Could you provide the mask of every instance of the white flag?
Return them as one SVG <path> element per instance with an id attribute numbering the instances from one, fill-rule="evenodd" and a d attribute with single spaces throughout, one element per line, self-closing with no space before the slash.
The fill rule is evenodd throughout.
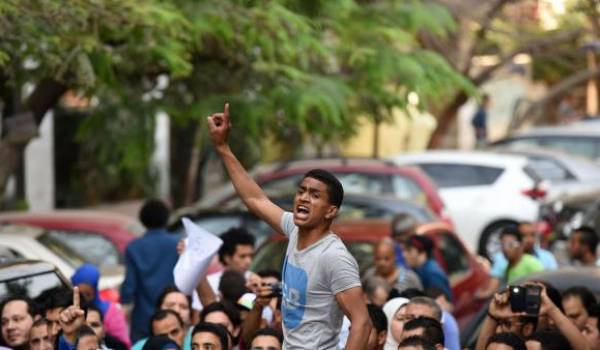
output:
<path id="1" fill-rule="evenodd" d="M 174 269 L 174 280 L 177 287 L 181 292 L 187 295 L 192 294 L 200 280 L 205 274 L 210 262 L 218 251 L 223 242 L 220 238 L 200 227 L 187 218 L 183 218 L 182 221 L 188 237 L 186 241 L 186 246 L 184 251 L 180 256 L 178 261 Z"/>

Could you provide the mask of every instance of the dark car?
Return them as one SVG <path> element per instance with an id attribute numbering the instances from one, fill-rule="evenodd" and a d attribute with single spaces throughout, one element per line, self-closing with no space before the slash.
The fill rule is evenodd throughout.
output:
<path id="1" fill-rule="evenodd" d="M 458 236 L 449 229 L 449 225 L 441 223 L 423 224 L 417 230 L 418 234 L 425 234 L 434 241 L 434 257 L 448 275 L 453 294 L 456 318 L 460 325 L 466 324 L 470 319 L 483 305 L 471 297 L 480 285 L 485 285 L 489 277 L 474 255 L 467 250 Z M 390 236 L 391 224 L 386 220 L 347 220 L 334 223 L 332 231 L 340 236 L 358 263 L 361 275 L 373 264 L 374 244 Z M 280 234 L 274 234 L 256 252 L 251 271 L 258 271 L 269 269 L 281 270 L 282 265 L 288 241 Z"/>
<path id="2" fill-rule="evenodd" d="M 0 301 L 10 295 L 24 295 L 34 299 L 38 297 L 45 291 L 57 288 L 69 288 L 70 284 L 66 278 L 62 275 L 54 265 L 46 262 L 31 260 L 21 260 L 7 259 L 0 264 Z"/>
<path id="3" fill-rule="evenodd" d="M 426 206 L 442 220 L 450 224 L 451 222 L 445 211 L 445 207 L 434 183 L 424 172 L 417 168 L 408 166 L 397 166 L 388 161 L 377 159 L 345 158 L 333 158 L 329 159 L 298 160 L 272 164 L 264 166 L 253 172 L 254 179 L 271 198 L 287 194 L 290 190 L 294 190 L 304 174 L 311 169 L 318 168 L 328 170 L 338 177 L 342 183 L 346 193 L 380 195 L 393 196 L 403 200 Z M 198 203 L 198 207 L 207 208 L 219 206 L 235 197 L 235 192 L 232 186 L 228 186 L 207 197 Z"/>
<path id="4" fill-rule="evenodd" d="M 547 271 L 530 275 L 526 278 L 516 281 L 513 285 L 520 285 L 527 281 L 542 281 L 551 285 L 561 293 L 571 287 L 580 286 L 584 286 L 590 290 L 595 295 L 596 299 L 600 299 L 600 269 L 592 267 L 570 267 L 552 271 Z M 474 349 L 478 338 L 481 325 L 487 313 L 487 304 L 477 314 L 465 327 L 461 327 L 461 343 L 463 348 Z"/>

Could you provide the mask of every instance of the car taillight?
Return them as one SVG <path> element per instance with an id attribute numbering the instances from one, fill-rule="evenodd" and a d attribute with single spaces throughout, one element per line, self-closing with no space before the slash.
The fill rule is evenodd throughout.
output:
<path id="1" fill-rule="evenodd" d="M 523 194 L 527 196 L 534 200 L 541 199 L 542 199 L 547 195 L 547 191 L 545 189 L 537 188 L 533 188 L 531 189 L 527 189 L 522 191 L 522 195 Z"/>

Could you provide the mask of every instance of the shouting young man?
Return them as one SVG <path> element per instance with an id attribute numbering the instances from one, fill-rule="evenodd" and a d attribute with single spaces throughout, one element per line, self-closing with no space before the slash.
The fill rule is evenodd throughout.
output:
<path id="1" fill-rule="evenodd" d="M 228 103 L 222 113 L 215 113 L 208 117 L 208 124 L 212 141 L 227 170 L 235 189 L 247 207 L 276 230 L 290 238 L 283 267 L 283 300 L 282 305 L 284 338 L 284 349 L 336 349 L 344 313 L 350 320 L 352 325 L 346 349 L 364 349 L 371 329 L 370 321 L 363 299 L 357 263 L 338 236 L 331 232 L 330 227 L 343 201 L 343 189 L 341 183 L 329 172 L 318 169 L 309 171 L 301 181 L 294 199 L 293 213 L 285 212 L 269 200 L 266 195 L 238 161 L 228 145 L 228 135 L 231 127 Z"/>

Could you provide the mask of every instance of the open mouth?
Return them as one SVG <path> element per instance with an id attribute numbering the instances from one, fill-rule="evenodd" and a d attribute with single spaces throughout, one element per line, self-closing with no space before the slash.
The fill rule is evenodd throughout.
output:
<path id="1" fill-rule="evenodd" d="M 298 205 L 296 208 L 296 216 L 300 218 L 304 218 L 308 217 L 309 211 L 308 207 L 302 205 Z"/>

